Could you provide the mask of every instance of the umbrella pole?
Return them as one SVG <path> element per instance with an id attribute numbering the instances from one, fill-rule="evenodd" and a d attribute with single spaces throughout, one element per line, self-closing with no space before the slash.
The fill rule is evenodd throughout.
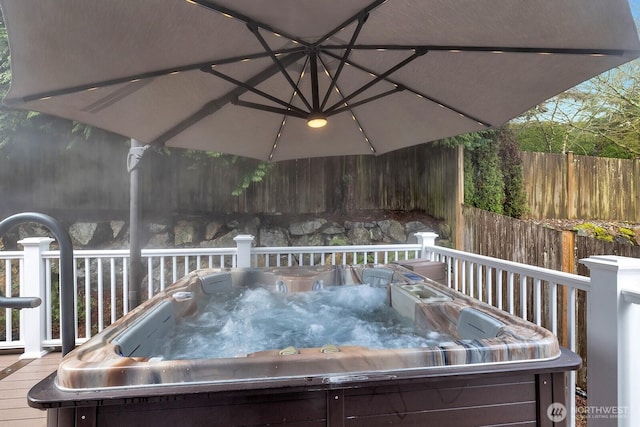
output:
<path id="1" fill-rule="evenodd" d="M 130 175 L 130 224 L 129 228 L 130 240 L 129 275 L 128 301 L 129 311 L 139 305 L 141 298 L 141 249 L 139 227 L 140 210 L 139 197 L 139 163 L 144 153 L 148 146 L 142 146 L 136 139 L 131 139 L 130 149 L 127 158 L 127 168 Z"/>

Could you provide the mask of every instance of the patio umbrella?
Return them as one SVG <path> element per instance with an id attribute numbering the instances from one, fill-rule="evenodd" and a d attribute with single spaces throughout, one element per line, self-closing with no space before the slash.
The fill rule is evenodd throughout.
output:
<path id="1" fill-rule="evenodd" d="M 464 133 L 496 127 L 541 102 L 589 78 L 637 57 L 640 46 L 627 0 L 387 0 L 132 0 L 0 0 L 11 48 L 12 86 L 4 101 L 7 106 L 38 111 L 79 121 L 130 137 L 143 144 L 217 151 L 271 161 L 332 155 L 377 154 Z M 134 244 L 132 240 L 131 283 L 134 277 Z"/>
<path id="2" fill-rule="evenodd" d="M 544 0 L 533 2 L 506 0 L 283 0 L 273 1 L 237 0 L 1 0 L 11 51 L 13 84 L 5 100 L 7 106 L 44 112 L 97 126 L 135 139 L 146 144 L 217 151 L 271 161 L 331 155 L 376 154 L 463 133 L 496 127 L 548 98 L 591 77 L 636 57 L 640 46 L 627 0 Z"/>

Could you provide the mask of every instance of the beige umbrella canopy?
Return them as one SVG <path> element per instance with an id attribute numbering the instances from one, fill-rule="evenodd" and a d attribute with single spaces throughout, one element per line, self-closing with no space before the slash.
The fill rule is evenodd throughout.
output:
<path id="1" fill-rule="evenodd" d="M 640 46 L 627 0 L 541 0 L 533 2 L 506 0 L 285 0 L 269 1 L 243 0 L 0 0 L 9 36 L 13 81 L 5 102 L 8 106 L 44 112 L 90 124 L 151 144 L 217 151 L 273 161 L 304 157 L 356 154 L 377 154 L 454 135 L 495 127 L 550 97 L 600 73 L 637 57 Z M 309 128 L 310 118 L 327 122 L 323 128 Z"/>

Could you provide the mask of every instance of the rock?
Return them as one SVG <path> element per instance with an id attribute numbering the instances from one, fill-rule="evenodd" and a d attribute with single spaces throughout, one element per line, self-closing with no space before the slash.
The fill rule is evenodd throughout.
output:
<path id="1" fill-rule="evenodd" d="M 635 236 L 634 239 L 636 245 L 640 245 L 640 227 L 633 227 L 631 230 L 633 231 Z"/>
<path id="2" fill-rule="evenodd" d="M 364 226 L 365 225 L 361 222 L 345 221 L 344 224 L 345 229 L 347 230 L 351 230 L 355 228 L 363 228 Z"/>
<path id="3" fill-rule="evenodd" d="M 396 220 L 382 220 L 377 223 L 380 229 L 385 236 L 393 243 L 402 243 L 406 242 L 406 235 L 403 227 L 401 223 Z"/>
<path id="4" fill-rule="evenodd" d="M 296 238 L 293 241 L 293 246 L 323 246 L 324 242 L 321 235 L 315 234 L 307 234 Z"/>
<path id="5" fill-rule="evenodd" d="M 349 240 L 348 240 L 346 235 L 342 234 L 336 234 L 326 238 L 325 241 L 325 245 L 330 246 L 345 246 L 349 245 Z"/>
<path id="6" fill-rule="evenodd" d="M 618 243 L 619 244 L 632 244 L 631 240 L 627 237 L 622 235 L 619 235 L 614 237 L 614 242 Z"/>
<path id="7" fill-rule="evenodd" d="M 371 241 L 378 242 L 382 242 L 384 239 L 384 235 L 382 231 L 379 227 L 376 226 L 376 227 L 369 230 L 370 236 Z"/>
<path id="8" fill-rule="evenodd" d="M 154 248 L 169 248 L 172 246 L 170 236 L 168 232 L 163 233 L 155 234 L 151 236 L 145 247 L 153 249 Z"/>
<path id="9" fill-rule="evenodd" d="M 432 231 L 430 227 L 425 226 L 421 221 L 410 221 L 405 224 L 405 228 L 408 235 L 411 235 L 416 232 L 428 231 Z"/>
<path id="10" fill-rule="evenodd" d="M 125 224 L 125 221 L 124 221 L 118 220 L 120 221 L 111 221 L 110 224 L 111 229 L 112 233 L 112 236 L 115 240 L 119 236 L 123 229 Z"/>
<path id="11" fill-rule="evenodd" d="M 366 229 L 362 226 L 358 227 L 355 227 L 349 230 L 347 234 L 350 244 L 355 245 L 367 245 L 371 243 L 371 235 L 370 231 Z"/>
<path id="12" fill-rule="evenodd" d="M 232 239 L 240 234 L 237 230 L 232 230 L 220 237 L 212 241 L 212 246 L 206 246 L 209 247 L 223 248 L 236 247 L 237 243 Z"/>
<path id="13" fill-rule="evenodd" d="M 153 234 L 162 233 L 166 231 L 167 231 L 168 227 L 166 224 L 152 223 L 151 222 L 148 226 L 149 232 Z"/>
<path id="14" fill-rule="evenodd" d="M 287 234 L 286 230 L 279 228 L 260 228 L 258 235 L 258 242 L 259 246 L 266 247 L 284 247 L 288 246 L 288 241 Z"/>
<path id="15" fill-rule="evenodd" d="M 199 240 L 196 236 L 197 228 L 196 224 L 191 221 L 179 221 L 174 228 L 174 244 L 177 246 L 182 246 L 186 245 L 191 244 Z"/>
<path id="16" fill-rule="evenodd" d="M 205 232 L 204 239 L 206 240 L 210 240 L 214 239 L 216 235 L 224 225 L 222 222 L 216 221 L 211 221 L 206 224 L 205 228 Z"/>
<path id="17" fill-rule="evenodd" d="M 449 224 L 442 221 L 439 225 L 439 237 L 443 239 L 450 239 L 452 235 L 451 228 Z"/>
<path id="18" fill-rule="evenodd" d="M 261 223 L 261 219 L 257 217 L 253 217 L 247 222 L 242 226 L 241 231 L 242 229 L 242 234 L 250 234 L 254 236 L 258 235 Z"/>
<path id="19" fill-rule="evenodd" d="M 53 237 L 49 230 L 45 227 L 35 223 L 27 223 L 19 226 L 18 231 L 17 240 L 21 240 L 25 238 L 32 237 Z"/>
<path id="20" fill-rule="evenodd" d="M 307 221 L 294 223 L 289 226 L 289 233 L 294 236 L 299 236 L 304 235 L 311 234 L 320 229 L 327 221 L 324 219 L 315 219 Z"/>
<path id="21" fill-rule="evenodd" d="M 84 222 L 78 222 L 73 224 L 69 228 L 69 234 L 75 245 L 84 246 L 96 246 L 110 239 L 112 232 L 110 226 L 104 223 Z"/>
<path id="22" fill-rule="evenodd" d="M 346 230 L 344 229 L 346 228 L 334 222 L 330 222 L 332 223 L 327 223 L 321 230 L 322 233 L 328 235 L 344 234 Z"/>

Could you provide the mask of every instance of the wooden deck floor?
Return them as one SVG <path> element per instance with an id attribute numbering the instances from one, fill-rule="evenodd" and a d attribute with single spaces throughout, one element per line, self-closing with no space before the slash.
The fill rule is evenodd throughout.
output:
<path id="1" fill-rule="evenodd" d="M 53 352 L 40 359 L 20 360 L 18 354 L 0 355 L 0 427 L 46 427 L 46 412 L 29 407 L 27 401 L 27 394 L 29 389 L 56 369 L 61 359 L 61 353 Z"/>

